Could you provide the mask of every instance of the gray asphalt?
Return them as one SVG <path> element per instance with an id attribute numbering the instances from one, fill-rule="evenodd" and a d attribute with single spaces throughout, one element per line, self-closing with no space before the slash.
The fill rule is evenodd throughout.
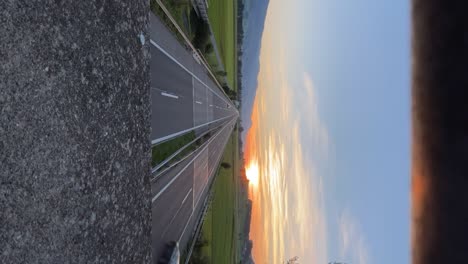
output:
<path id="1" fill-rule="evenodd" d="M 195 60 L 191 52 L 181 45 L 168 29 L 162 23 L 157 17 L 151 13 L 150 17 L 151 59 L 151 89 L 152 111 L 151 124 L 152 128 L 151 139 L 153 143 L 190 129 L 199 126 L 198 132 L 208 129 L 211 122 L 222 119 L 226 121 L 227 117 L 239 114 L 231 102 L 210 78 L 205 68 Z"/>
<path id="2" fill-rule="evenodd" d="M 151 224 L 149 172 L 150 104 L 150 57 L 147 37 L 149 1 L 59 1 L 0 1 L 0 257 L 0 263 L 147 263 L 151 261 Z"/>
<path id="3" fill-rule="evenodd" d="M 191 237 L 198 219 L 203 209 L 203 203 L 209 190 L 209 186 L 213 178 L 224 150 L 224 148 L 235 124 L 236 118 L 231 118 L 218 133 L 213 136 L 209 141 L 176 166 L 162 174 L 156 182 L 152 183 L 152 251 L 155 264 L 163 252 L 165 243 L 172 241 L 178 241 L 181 249 L 185 248 Z"/>
<path id="4" fill-rule="evenodd" d="M 185 248 L 192 237 L 197 222 L 201 215 L 208 192 L 223 153 L 225 147 L 239 114 L 234 105 L 215 84 L 204 67 L 195 60 L 191 52 L 187 51 L 157 17 L 150 13 L 151 61 L 151 108 L 152 112 L 151 123 L 152 128 L 151 139 L 154 143 L 197 127 L 197 134 L 217 126 L 222 126 L 207 142 L 178 164 L 162 173 L 151 182 L 152 202 L 152 250 L 153 262 L 157 264 L 167 242 L 178 241 L 181 249 Z"/>

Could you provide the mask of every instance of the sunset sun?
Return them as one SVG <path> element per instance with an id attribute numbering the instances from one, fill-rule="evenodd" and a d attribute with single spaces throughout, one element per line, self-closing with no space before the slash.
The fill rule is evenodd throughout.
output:
<path id="1" fill-rule="evenodd" d="M 246 176 L 249 181 L 254 187 L 258 186 L 259 176 L 259 171 L 258 162 L 256 161 L 252 161 L 246 169 Z"/>

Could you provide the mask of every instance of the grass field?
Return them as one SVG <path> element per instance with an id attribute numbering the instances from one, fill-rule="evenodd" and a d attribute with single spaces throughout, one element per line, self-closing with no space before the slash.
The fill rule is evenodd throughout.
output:
<path id="1" fill-rule="evenodd" d="M 225 68 L 227 75 L 228 85 L 237 92 L 236 79 L 237 71 L 236 67 L 237 61 L 236 34 L 236 19 L 237 1 L 233 0 L 226 1 L 214 0 L 208 0 L 208 14 L 210 22 Z"/>
<path id="2" fill-rule="evenodd" d="M 230 169 L 220 168 L 214 187 L 214 197 L 211 209 L 212 213 L 212 257 L 213 263 L 235 263 L 235 209 L 236 190 L 235 189 L 235 178 L 234 178 L 236 167 L 234 163 L 235 149 L 234 135 L 230 138 L 223 157 L 223 161 L 232 165 Z"/>

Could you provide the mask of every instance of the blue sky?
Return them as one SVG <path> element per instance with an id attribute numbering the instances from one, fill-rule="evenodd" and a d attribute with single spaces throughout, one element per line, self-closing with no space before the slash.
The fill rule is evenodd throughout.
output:
<path id="1" fill-rule="evenodd" d="M 302 172 L 309 175 L 311 187 L 309 197 L 313 202 L 307 205 L 315 212 L 323 212 L 325 221 L 321 228 L 326 229 L 325 238 L 317 237 L 312 239 L 326 240 L 326 259 L 345 261 L 352 263 L 409 263 L 409 228 L 410 92 L 410 38 L 409 5 L 408 1 L 375 1 L 299 0 L 289 1 L 271 0 L 265 26 L 269 36 L 263 38 L 261 49 L 268 50 L 271 62 L 284 64 L 285 77 L 275 82 L 260 82 L 270 84 L 264 91 L 274 91 L 275 83 L 283 81 L 287 84 L 277 90 L 291 94 L 288 112 L 290 117 L 284 124 L 297 124 L 299 141 L 290 141 L 299 146 L 300 150 L 284 148 L 283 152 L 294 161 L 298 152 L 306 167 Z M 258 87 L 256 101 L 276 101 L 280 106 L 282 98 L 273 98 L 266 92 L 259 91 Z M 265 114 L 257 119 L 266 120 L 271 115 L 272 120 L 283 112 L 270 106 Z M 279 129 L 277 125 L 264 121 L 259 130 L 268 131 Z M 260 61 L 260 75 L 268 76 L 265 64 Z M 287 132 L 272 134 L 277 138 L 286 137 Z M 301 263 L 315 263 L 304 258 Z M 278 146 L 285 145 L 279 140 Z M 285 254 L 295 254 L 286 250 Z"/>
<path id="2" fill-rule="evenodd" d="M 410 99 L 410 50 L 409 1 L 304 1 L 304 8 L 312 19 L 305 19 L 304 43 L 311 43 L 304 46 L 304 66 L 313 77 L 319 103 L 319 112 L 326 125 L 334 147 L 333 172 L 325 180 L 330 178 L 326 201 L 330 211 L 328 219 L 332 222 L 343 209 L 350 213 L 365 238 L 369 253 L 374 263 L 409 263 L 409 225 Z M 330 255 L 337 254 L 331 246 Z"/>

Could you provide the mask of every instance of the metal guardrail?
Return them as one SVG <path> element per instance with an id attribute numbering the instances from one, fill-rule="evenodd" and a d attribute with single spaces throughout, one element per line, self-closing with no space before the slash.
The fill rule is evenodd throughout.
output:
<path id="1" fill-rule="evenodd" d="M 223 126 L 225 124 L 223 123 L 220 124 L 206 131 L 188 143 L 179 149 L 170 156 L 152 168 L 152 174 L 153 174 L 171 160 L 189 146 L 195 142 L 200 139 L 207 134 L 213 131 L 213 130 Z"/>
<path id="2" fill-rule="evenodd" d="M 199 148 L 205 146 L 205 145 L 210 143 L 221 131 L 217 131 L 217 134 L 209 138 L 207 142 L 205 142 L 198 148 L 188 154 L 180 160 L 171 165 L 162 171 L 156 174 L 150 181 L 156 181 L 161 175 L 167 171 L 180 163 L 186 159 L 192 154 L 197 151 L 198 151 Z M 220 126 L 226 125 L 226 123 L 224 123 Z M 152 172 L 152 176 L 153 175 L 156 173 Z M 221 130 L 223 129 L 225 128 L 221 128 Z"/>

